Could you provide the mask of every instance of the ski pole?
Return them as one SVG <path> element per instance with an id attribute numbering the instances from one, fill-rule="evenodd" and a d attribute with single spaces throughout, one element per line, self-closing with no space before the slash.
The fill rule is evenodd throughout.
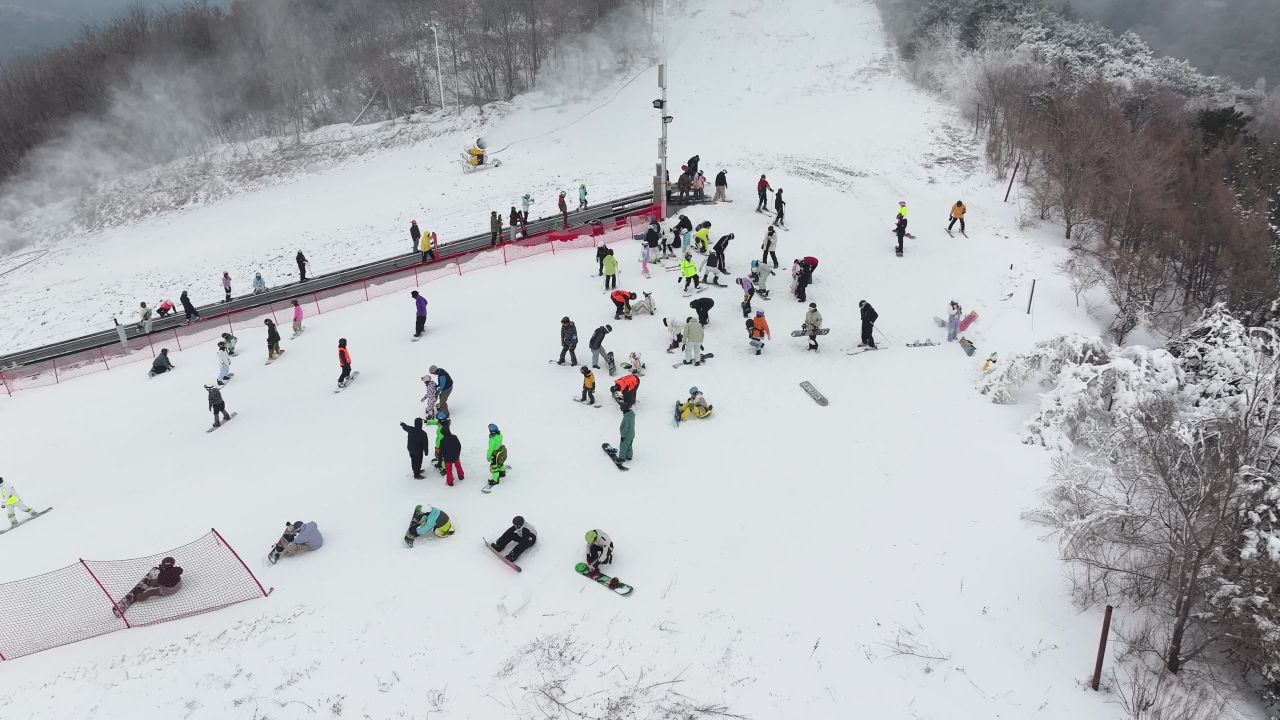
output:
<path id="1" fill-rule="evenodd" d="M 891 346 L 895 344 L 878 326 L 873 326 L 873 329 L 880 334 L 883 339 L 885 340 L 886 344 Z"/>

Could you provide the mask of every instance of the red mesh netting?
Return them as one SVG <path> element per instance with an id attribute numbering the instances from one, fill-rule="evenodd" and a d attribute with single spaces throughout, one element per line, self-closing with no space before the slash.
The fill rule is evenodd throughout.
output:
<path id="1" fill-rule="evenodd" d="M 140 361 L 151 361 L 154 357 L 154 351 L 151 342 L 146 338 L 129 339 L 124 347 L 117 343 L 100 349 L 104 362 L 110 367 L 114 367 Z M 151 337 L 156 341 L 170 342 L 174 340 L 173 330 L 154 333 Z"/>
<path id="2" fill-rule="evenodd" d="M 314 294 L 319 312 L 329 312 L 340 308 L 349 306 L 365 300 L 365 291 L 362 283 L 318 292 Z"/>
<path id="3" fill-rule="evenodd" d="M 459 261 L 459 267 L 462 274 L 473 272 L 479 269 L 501 265 L 505 264 L 501 248 L 480 252 Z"/>
<path id="4" fill-rule="evenodd" d="M 57 358 L 54 362 L 57 366 L 59 381 L 108 369 L 102 359 L 102 355 L 97 349 L 93 349 Z"/>
<path id="5" fill-rule="evenodd" d="M 367 281 L 366 286 L 369 298 L 379 297 L 399 291 L 403 291 L 408 298 L 408 291 L 417 287 L 418 283 L 414 267 L 403 271 L 382 276 Z"/>

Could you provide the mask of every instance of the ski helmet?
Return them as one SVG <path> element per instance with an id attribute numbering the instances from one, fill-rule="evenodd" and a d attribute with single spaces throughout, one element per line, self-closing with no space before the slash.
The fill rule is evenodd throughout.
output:
<path id="1" fill-rule="evenodd" d="M 810 308 L 815 309 L 817 308 L 816 303 L 812 303 L 813 302 L 809 303 L 809 305 Z"/>
<path id="2" fill-rule="evenodd" d="M 525 523 L 525 519 L 521 516 L 516 515 L 512 520 L 513 526 L 518 527 L 522 527 Z"/>
<path id="3" fill-rule="evenodd" d="M 691 396 L 699 393 L 699 389 L 697 386 L 693 386 L 689 388 L 689 393 Z"/>
<path id="4" fill-rule="evenodd" d="M 754 313 L 756 317 L 762 317 L 766 314 L 762 310 L 758 310 Z"/>
<path id="5" fill-rule="evenodd" d="M 172 557 L 165 557 L 160 564 L 163 567 L 168 567 L 172 566 L 176 564 L 176 560 Z"/>
<path id="6" fill-rule="evenodd" d="M 448 417 L 447 413 L 443 411 L 438 411 L 436 414 L 436 419 L 439 421 L 443 421 L 449 418 Z"/>
<path id="7" fill-rule="evenodd" d="M 562 323 L 567 323 L 571 322 L 569 317 L 568 316 L 564 316 L 561 320 Z"/>
<path id="8" fill-rule="evenodd" d="M 899 203 L 900 207 L 905 207 L 907 203 L 904 201 L 900 201 Z"/>
<path id="9" fill-rule="evenodd" d="M 425 383 L 429 383 L 433 382 L 434 378 L 429 374 L 420 377 L 421 381 Z"/>
<path id="10" fill-rule="evenodd" d="M 612 332 L 613 328 L 610 324 L 606 324 L 605 328 L 607 333 L 608 332 Z"/>
<path id="11" fill-rule="evenodd" d="M 491 423 L 487 426 L 490 433 L 495 433 L 499 432 L 499 427 L 495 424 Z"/>
<path id="12" fill-rule="evenodd" d="M 438 372 L 438 367 L 435 365 L 431 365 L 429 368 L 429 373 L 434 374 Z"/>
<path id="13" fill-rule="evenodd" d="M 597 532 L 594 530 L 589 530 L 585 535 L 585 539 L 587 543 L 591 544 L 595 542 L 597 538 Z"/>

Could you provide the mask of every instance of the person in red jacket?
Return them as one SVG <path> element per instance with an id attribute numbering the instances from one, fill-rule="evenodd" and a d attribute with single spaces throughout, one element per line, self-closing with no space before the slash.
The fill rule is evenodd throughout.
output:
<path id="1" fill-rule="evenodd" d="M 617 380 L 610 389 L 611 395 L 624 412 L 633 406 L 636 401 L 636 395 L 640 381 L 639 377 L 633 371 Z"/>
<path id="2" fill-rule="evenodd" d="M 340 338 L 338 342 L 338 357 L 342 371 L 338 379 L 338 384 L 340 388 L 345 386 L 351 374 L 351 369 L 352 363 L 350 354 L 347 348 L 347 338 Z"/>
<path id="3" fill-rule="evenodd" d="M 632 309 L 630 303 L 631 300 L 636 299 L 636 294 L 627 290 L 616 290 L 610 294 L 610 298 L 615 306 L 615 319 L 621 319 L 624 315 L 627 320 L 632 318 Z"/>
<path id="4" fill-rule="evenodd" d="M 569 227 L 568 216 L 568 212 L 566 200 L 566 193 L 562 190 L 559 194 L 558 203 L 558 208 L 562 214 L 563 228 L 566 229 Z"/>
<path id="5" fill-rule="evenodd" d="M 767 197 L 766 193 L 772 189 L 763 173 L 759 179 L 757 184 L 758 200 L 757 212 L 764 212 L 767 207 Z"/>

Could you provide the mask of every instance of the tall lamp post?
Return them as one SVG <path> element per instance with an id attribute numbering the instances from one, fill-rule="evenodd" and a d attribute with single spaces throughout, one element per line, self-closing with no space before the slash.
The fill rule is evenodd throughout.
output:
<path id="1" fill-rule="evenodd" d="M 667 126 L 674 118 L 667 113 L 667 86 L 666 73 L 667 49 L 666 14 L 666 0 L 662 1 L 662 40 L 663 44 L 662 55 L 663 62 L 659 64 L 658 73 L 658 84 L 661 91 L 661 97 L 653 101 L 652 106 L 660 111 L 661 127 L 661 135 L 658 148 L 658 162 L 656 167 L 657 173 L 654 179 L 654 188 L 655 202 L 659 207 L 661 217 L 666 220 L 667 214 L 667 188 L 666 184 L 667 170 Z"/>
<path id="2" fill-rule="evenodd" d="M 432 32 L 435 51 L 437 70 L 437 75 L 441 110 L 444 111 L 445 107 L 445 99 L 443 87 L 437 29 L 434 23 L 425 23 L 424 26 Z"/>

